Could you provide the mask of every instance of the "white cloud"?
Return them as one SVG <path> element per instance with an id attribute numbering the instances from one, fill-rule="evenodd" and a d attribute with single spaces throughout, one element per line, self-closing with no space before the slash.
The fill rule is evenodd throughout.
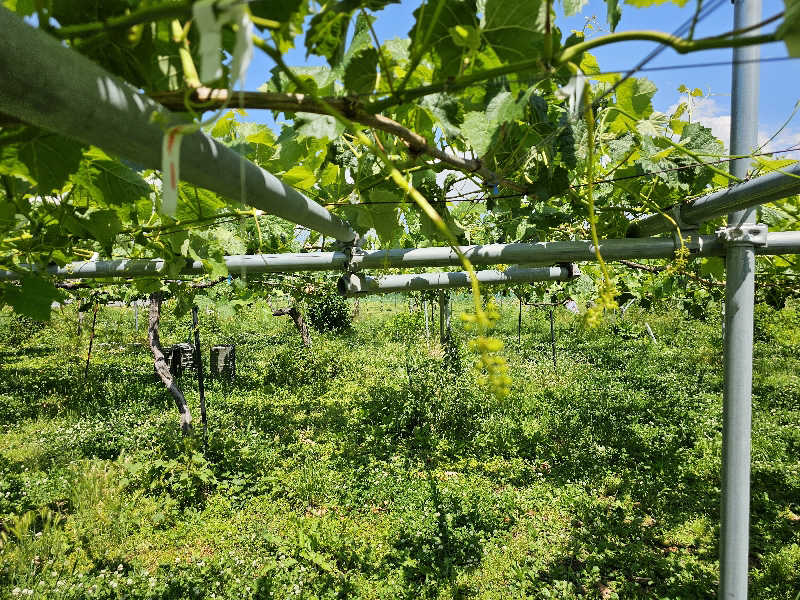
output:
<path id="1" fill-rule="evenodd" d="M 714 97 L 689 97 L 689 107 L 681 118 L 700 123 L 711 129 L 713 134 L 722 141 L 726 149 L 729 147 L 730 136 L 731 117 L 728 106 L 722 106 Z M 800 129 L 795 123 L 791 123 L 768 143 L 767 142 L 776 132 L 779 126 L 769 129 L 761 127 L 758 133 L 759 145 L 765 145 L 761 152 L 773 152 L 800 145 Z M 681 100 L 668 107 L 666 112 L 669 116 L 675 111 L 681 101 L 685 102 L 686 98 L 681 98 Z M 800 159 L 800 150 L 788 153 L 781 153 L 782 157 Z"/>
<path id="2" fill-rule="evenodd" d="M 727 149 L 730 137 L 730 126 L 731 118 L 726 107 L 722 107 L 717 100 L 712 97 L 688 97 L 688 110 L 680 117 L 691 122 L 699 122 L 711 129 L 714 136 L 721 140 Z M 681 100 L 668 107 L 666 111 L 667 115 L 672 115 L 678 107 L 681 102 L 686 102 L 686 98 L 681 98 Z"/>

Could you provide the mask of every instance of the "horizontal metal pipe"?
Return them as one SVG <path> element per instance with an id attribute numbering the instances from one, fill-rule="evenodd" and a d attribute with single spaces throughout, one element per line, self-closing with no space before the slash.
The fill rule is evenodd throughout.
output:
<path id="1" fill-rule="evenodd" d="M 225 262 L 229 272 L 235 274 L 338 270 L 344 269 L 346 264 L 345 254 L 341 252 L 327 252 L 325 253 L 296 253 L 225 256 Z M 166 264 L 163 259 L 117 259 L 119 260 L 74 262 L 62 267 L 51 265 L 42 271 L 58 279 L 87 279 L 121 277 L 131 278 L 158 277 L 162 275 Z M 186 275 L 201 275 L 206 271 L 201 261 L 187 261 L 186 265 L 180 272 Z M 19 279 L 19 273 L 0 270 L 0 280 L 8 280 Z M 25 266 L 30 270 L 39 271 L 39 269 Z"/>
<path id="2" fill-rule="evenodd" d="M 32 27 L 6 9 L 0 8 L 0 111 L 47 130 L 102 148 L 112 154 L 126 158 L 145 168 L 161 169 L 161 148 L 165 125 L 178 123 L 180 118 L 78 53 L 65 47 L 58 40 Z M 203 132 L 199 131 L 183 137 L 180 166 L 181 178 L 233 200 L 239 201 L 345 242 L 353 241 L 356 235 L 349 225 L 323 207 Z"/>
<path id="3" fill-rule="evenodd" d="M 349 297 L 396 292 L 405 292 L 427 290 L 438 290 L 471 287 L 469 273 L 461 271 L 456 272 L 422 273 L 373 277 L 358 273 L 345 274 L 337 281 L 337 291 L 341 296 Z M 543 281 L 568 280 L 581 275 L 576 265 L 557 265 L 559 266 L 530 268 L 520 267 L 510 267 L 504 271 L 494 270 L 476 271 L 477 280 L 483 285 L 496 285 Z"/>
<path id="4" fill-rule="evenodd" d="M 594 245 L 589 241 L 558 241 L 550 242 L 464 246 L 459 249 L 476 265 L 509 264 L 547 264 L 596 261 Z M 317 252 L 227 256 L 225 261 L 229 271 L 236 274 L 311 271 L 331 271 L 347 269 L 348 259 L 344 252 Z M 63 267 L 52 265 L 43 270 L 48 274 L 60 279 L 85 279 L 119 277 L 158 277 L 163 273 L 165 261 L 158 259 L 121 259 L 108 261 L 92 261 L 71 263 Z M 367 251 L 360 258 L 359 268 L 366 269 L 444 267 L 461 265 L 460 260 L 451 247 L 432 247 L 428 248 Z M 678 245 L 673 238 L 645 238 L 641 239 L 615 239 L 602 241 L 599 247 L 604 260 L 672 258 Z M 760 255 L 800 254 L 800 231 L 768 233 L 766 246 L 756 246 L 755 253 Z M 694 236 L 686 245 L 692 257 L 725 256 L 726 244 L 715 236 Z M 189 275 L 204 273 L 203 263 L 189 261 L 181 273 Z M 0 280 L 20 279 L 20 272 L 0 271 Z M 23 270 L 39 271 L 36 267 L 22 265 Z"/>
<path id="5" fill-rule="evenodd" d="M 771 173 L 704 196 L 676 208 L 679 224 L 698 224 L 735 211 L 782 199 L 800 192 L 800 163 L 796 163 L 779 172 Z M 673 230 L 673 224 L 658 213 L 630 223 L 626 236 L 631 237 L 647 237 Z"/>

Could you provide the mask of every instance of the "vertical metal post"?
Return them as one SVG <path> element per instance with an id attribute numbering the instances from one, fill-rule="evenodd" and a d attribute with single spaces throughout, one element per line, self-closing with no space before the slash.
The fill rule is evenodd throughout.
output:
<path id="1" fill-rule="evenodd" d="M 522 306 L 523 304 L 521 296 L 519 299 L 518 320 L 518 346 L 521 345 L 521 333 L 522 313 Z"/>
<path id="2" fill-rule="evenodd" d="M 729 242 L 726 258 L 726 298 L 725 311 L 722 488 L 720 562 L 720 598 L 724 600 L 745 600 L 748 594 L 751 414 L 754 286 L 755 261 L 753 243 Z M 731 124 L 730 151 L 732 155 L 749 155 L 758 144 L 759 46 L 733 49 Z M 762 21 L 762 0 L 734 0 L 734 30 L 744 29 Z M 728 217 L 728 228 L 755 222 L 755 208 L 731 213 Z M 749 159 L 731 160 L 730 172 L 741 179 L 746 177 Z M 747 35 L 756 35 L 759 31 L 749 31 Z"/>
<path id="3" fill-rule="evenodd" d="M 439 292 L 439 309 L 440 341 L 443 345 L 446 340 L 446 330 L 445 332 L 446 324 L 446 302 L 445 293 L 442 289 Z"/>
<path id="4" fill-rule="evenodd" d="M 550 318 L 550 333 L 551 341 L 552 357 L 554 369 L 557 368 L 556 347 L 555 343 L 554 330 L 554 307 L 551 306 L 550 309 L 549 320 Z"/>
<path id="5" fill-rule="evenodd" d="M 134 312 L 135 330 L 138 334 L 138 301 L 134 301 Z"/>
<path id="6" fill-rule="evenodd" d="M 451 326 L 452 304 L 452 299 L 450 294 L 448 292 L 446 299 L 446 334 L 448 338 L 451 336 Z"/>
<path id="7" fill-rule="evenodd" d="M 200 399 L 201 419 L 203 431 L 203 441 L 204 451 L 208 451 L 207 442 L 207 419 L 204 386 L 204 374 L 201 349 L 199 335 L 198 308 L 195 304 L 192 309 L 192 318 L 194 338 L 195 354 L 195 362 L 197 371 L 198 383 L 198 387 Z"/>
<path id="8" fill-rule="evenodd" d="M 424 316 L 425 329 L 426 335 L 426 339 L 430 337 L 428 318 L 428 313 L 426 301 L 422 299 L 421 303 Z"/>
<path id="9" fill-rule="evenodd" d="M 99 306 L 99 302 L 95 299 L 93 310 L 93 317 L 88 349 L 86 362 L 84 372 L 84 386 L 87 380 L 90 361 L 95 333 L 97 314 Z"/>

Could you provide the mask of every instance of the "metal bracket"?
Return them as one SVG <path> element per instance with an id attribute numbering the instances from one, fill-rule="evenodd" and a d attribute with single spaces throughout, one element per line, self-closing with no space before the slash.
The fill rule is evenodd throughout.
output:
<path id="1" fill-rule="evenodd" d="M 359 271 L 361 267 L 365 253 L 361 247 L 354 245 L 344 249 L 346 260 L 345 268 L 347 273 L 355 273 Z"/>
<path id="2" fill-rule="evenodd" d="M 558 263 L 558 266 L 567 269 L 568 274 L 568 278 L 571 280 L 577 278 L 582 274 L 577 264 L 569 262 Z"/>
<path id="3" fill-rule="evenodd" d="M 767 242 L 768 227 L 764 224 L 743 224 L 738 226 L 724 227 L 717 230 L 716 235 L 719 240 L 727 244 L 745 244 L 761 246 L 766 246 Z"/>
<path id="4" fill-rule="evenodd" d="M 683 234 L 696 232 L 699 228 L 699 223 L 690 223 L 683 220 L 682 213 L 683 204 L 678 204 L 668 211 L 668 213 L 673 219 Z"/>

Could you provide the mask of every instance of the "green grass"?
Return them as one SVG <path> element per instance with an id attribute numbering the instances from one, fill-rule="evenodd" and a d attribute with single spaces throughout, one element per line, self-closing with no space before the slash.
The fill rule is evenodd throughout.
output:
<path id="1" fill-rule="evenodd" d="M 289 320 L 273 318 L 261 304 L 231 320 L 201 314 L 201 339 L 208 345 L 236 342 L 238 375 L 234 383 L 213 382 L 208 386 L 209 448 L 205 455 L 198 439 L 182 440 L 173 403 L 155 377 L 144 339 L 144 314 L 135 333 L 131 308 L 102 308 L 88 381 L 82 381 L 88 337 L 75 338 L 75 310 L 67 308 L 44 330 L 22 330 L 3 314 L 0 324 L 0 597 L 81 598 L 337 598 L 708 598 L 717 594 L 721 433 L 721 339 L 718 319 L 692 321 L 676 313 L 627 313 L 625 320 L 586 331 L 579 318 L 557 310 L 558 366 L 551 365 L 548 315 L 543 311 L 525 312 L 521 345 L 517 343 L 517 306 L 506 299 L 499 328 L 514 381 L 511 396 L 499 401 L 476 385 L 457 314 L 468 302 L 456 303 L 455 346 L 445 353 L 436 341 L 425 339 L 423 320 L 392 299 L 362 302 L 353 330 L 343 334 L 315 334 L 313 349 L 304 349 Z M 794 306 L 778 312 L 759 306 L 756 328 L 752 463 L 751 597 L 796 600 L 800 579 L 800 315 Z M 188 318 L 177 322 L 166 307 L 161 337 L 167 344 L 188 337 Z M 190 372 L 182 378 L 199 428 L 197 388 Z M 647 319 L 659 341 L 653 346 L 643 328 Z"/>

